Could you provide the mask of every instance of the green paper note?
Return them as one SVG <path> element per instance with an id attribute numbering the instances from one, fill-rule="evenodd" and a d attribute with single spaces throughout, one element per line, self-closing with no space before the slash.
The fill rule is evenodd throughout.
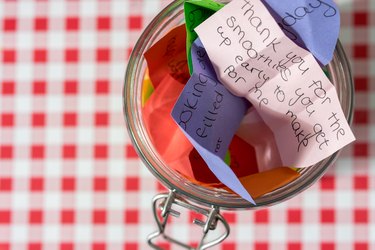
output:
<path id="1" fill-rule="evenodd" d="M 192 73 L 193 68 L 192 67 L 191 53 L 190 52 L 192 44 L 198 36 L 194 30 L 196 27 L 208 18 L 217 11 L 221 9 L 224 5 L 224 4 L 216 2 L 212 0 L 189 0 L 184 3 L 184 10 L 186 26 L 187 34 L 187 40 L 186 47 L 187 51 L 188 65 L 190 73 Z"/>
<path id="2" fill-rule="evenodd" d="M 231 151 L 227 150 L 224 160 L 225 164 L 226 163 L 229 167 L 231 163 L 231 157 L 230 152 Z"/>

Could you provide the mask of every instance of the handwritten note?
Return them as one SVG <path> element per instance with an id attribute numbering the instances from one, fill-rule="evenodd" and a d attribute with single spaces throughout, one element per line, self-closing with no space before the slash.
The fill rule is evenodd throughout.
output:
<path id="1" fill-rule="evenodd" d="M 173 118 L 202 157 L 210 169 L 221 182 L 250 202 L 254 203 L 253 199 L 246 191 L 232 170 L 223 160 L 232 138 L 249 106 L 249 104 L 246 99 L 235 96 L 228 91 L 217 79 L 206 52 L 199 40 L 197 40 L 192 47 L 193 73 L 191 77 L 185 86 L 172 111 Z"/>
<path id="2" fill-rule="evenodd" d="M 267 9 L 260 0 L 233 0 L 195 29 L 207 51 L 217 75 L 221 82 L 234 94 L 248 99 L 257 110 L 259 114 L 274 134 L 283 165 L 297 167 L 306 167 L 314 164 L 331 155 L 338 150 L 354 140 L 354 136 L 347 122 L 340 105 L 335 89 L 323 72 L 313 56 L 307 51 L 299 47 L 285 35 Z"/>
<path id="3" fill-rule="evenodd" d="M 191 56 L 191 52 L 190 51 L 192 43 L 196 40 L 198 36 L 194 30 L 196 27 L 213 14 L 224 6 L 224 4 L 215 1 L 209 0 L 189 0 L 184 3 L 184 12 L 186 27 L 186 45 L 189 70 L 188 71 L 193 72 Z"/>
<path id="4" fill-rule="evenodd" d="M 308 49 L 322 65 L 327 65 L 332 59 L 333 53 L 338 39 L 340 27 L 340 14 L 338 8 L 333 0 L 281 0 L 263 0 L 266 6 L 280 27 L 289 38 L 299 45 Z"/>
<path id="5" fill-rule="evenodd" d="M 150 78 L 155 88 L 157 88 L 160 84 L 166 75 L 169 75 L 178 81 L 183 84 L 188 80 L 190 76 L 189 71 L 187 66 L 186 51 L 186 36 L 185 25 L 180 25 L 170 31 L 149 49 L 145 53 L 144 55 L 148 65 Z"/>
<path id="6" fill-rule="evenodd" d="M 235 96 L 228 91 L 217 79 L 214 71 L 204 48 L 198 39 L 192 47 L 192 56 L 194 68 L 194 72 L 184 88 L 172 112 L 172 116 L 179 126 L 183 129 L 196 141 L 211 152 L 217 154 L 220 158 L 224 157 L 234 134 L 246 112 L 249 107 L 249 103 L 246 99 Z"/>

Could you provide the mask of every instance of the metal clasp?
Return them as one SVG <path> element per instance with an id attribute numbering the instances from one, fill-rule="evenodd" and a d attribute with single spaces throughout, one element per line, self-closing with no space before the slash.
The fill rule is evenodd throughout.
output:
<path id="1" fill-rule="evenodd" d="M 153 198 L 152 206 L 154 217 L 159 230 L 153 233 L 148 236 L 148 243 L 152 248 L 160 250 L 162 249 L 153 241 L 161 235 L 166 241 L 180 246 L 186 249 L 193 250 L 203 250 L 218 244 L 227 238 L 230 232 L 229 225 L 220 213 L 218 207 L 214 206 L 205 208 L 194 204 L 185 200 L 178 196 L 173 189 L 169 193 L 159 194 Z M 169 216 L 178 217 L 180 216 L 180 212 L 174 209 L 176 206 L 182 207 L 203 215 L 206 217 L 206 221 L 195 219 L 191 222 L 203 228 L 203 234 L 197 248 L 191 246 L 167 235 L 166 234 L 166 229 L 168 218 Z M 223 227 L 222 233 L 217 237 L 216 237 L 210 241 L 207 236 L 209 232 L 216 231 L 219 221 Z"/>

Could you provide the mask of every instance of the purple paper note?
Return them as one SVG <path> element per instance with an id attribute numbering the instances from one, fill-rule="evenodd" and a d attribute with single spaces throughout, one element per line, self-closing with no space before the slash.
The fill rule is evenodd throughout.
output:
<path id="1" fill-rule="evenodd" d="M 254 203 L 253 200 L 229 166 L 227 166 L 223 160 L 230 143 L 240 123 L 249 107 L 249 103 L 246 99 L 235 96 L 228 91 L 218 80 L 204 48 L 199 39 L 192 44 L 192 51 L 193 73 L 183 90 L 172 111 L 172 117 L 184 132 L 205 161 L 211 170 L 220 181 L 247 200 Z"/>
<path id="2" fill-rule="evenodd" d="M 191 47 L 191 56 L 192 60 L 193 72 L 197 74 L 202 73 L 210 74 L 211 75 L 217 80 L 217 78 L 213 67 L 211 62 L 208 57 L 207 53 L 200 39 L 198 37 L 193 43 Z"/>
<path id="3" fill-rule="evenodd" d="M 199 40 L 194 42 L 192 47 L 193 73 L 176 103 L 172 112 L 172 116 L 179 126 L 183 129 L 196 141 L 206 149 L 224 159 L 224 157 L 234 134 L 246 112 L 249 107 L 249 103 L 246 99 L 235 96 L 228 91 L 217 79 L 206 52 Z"/>
<path id="4" fill-rule="evenodd" d="M 297 44 L 308 49 L 322 65 L 326 65 L 331 61 L 336 44 L 338 39 L 340 27 L 340 14 L 338 8 L 333 0 L 263 0 L 263 1 L 270 12 L 286 35 Z M 244 0 L 244 3 L 248 2 L 251 3 L 251 0 Z"/>

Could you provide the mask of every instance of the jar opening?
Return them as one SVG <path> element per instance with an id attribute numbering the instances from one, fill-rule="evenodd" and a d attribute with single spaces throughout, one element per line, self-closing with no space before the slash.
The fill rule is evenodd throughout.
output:
<path id="1" fill-rule="evenodd" d="M 168 166 L 156 150 L 144 125 L 142 113 L 142 94 L 145 72 L 146 74 L 147 66 L 144 56 L 144 52 L 148 50 L 151 46 L 173 28 L 184 22 L 183 5 L 184 1 L 174 1 L 158 14 L 144 31 L 135 46 L 128 64 L 126 73 L 123 94 L 124 100 L 124 112 L 129 133 L 134 145 L 146 167 L 165 185 L 169 188 L 175 190 L 185 197 L 190 198 L 199 203 L 214 205 L 228 209 L 247 208 L 258 208 L 275 204 L 290 198 L 301 192 L 310 186 L 321 177 L 335 160 L 339 153 L 336 153 L 322 161 L 310 167 L 301 170 L 301 176 L 296 180 L 276 190 L 256 199 L 257 206 L 252 205 L 235 194 L 229 192 L 222 188 L 218 188 L 208 187 L 192 181 L 188 179 Z M 347 60 L 343 49 L 340 43 L 338 42 L 332 61 L 327 67 L 330 77 L 331 82 L 335 85 L 341 105 L 347 119 L 351 124 L 353 111 L 353 86 L 349 64 Z"/>

